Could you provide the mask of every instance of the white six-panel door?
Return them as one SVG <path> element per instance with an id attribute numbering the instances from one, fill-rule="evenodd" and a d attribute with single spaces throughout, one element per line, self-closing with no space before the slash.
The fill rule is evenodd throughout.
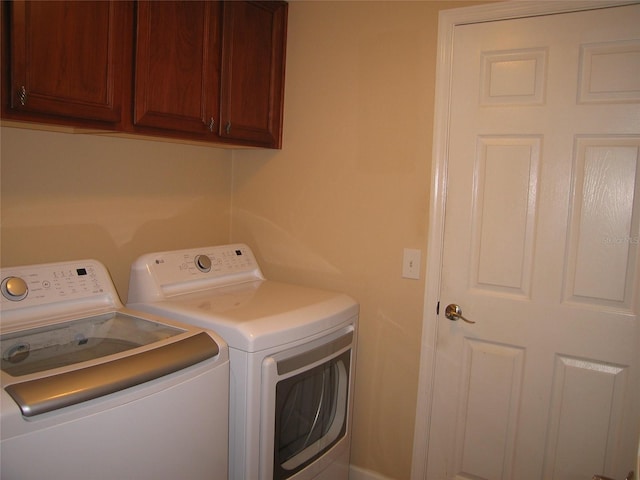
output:
<path id="1" fill-rule="evenodd" d="M 426 479 L 549 479 L 568 480 L 589 479 L 596 473 L 622 479 L 635 465 L 640 420 L 639 370 L 640 352 L 640 4 L 604 9 L 456 26 L 453 45 L 450 116 L 446 156 L 446 199 L 437 327 Z M 460 305 L 464 317 L 477 323 L 447 320 L 443 312 L 448 304 Z"/>

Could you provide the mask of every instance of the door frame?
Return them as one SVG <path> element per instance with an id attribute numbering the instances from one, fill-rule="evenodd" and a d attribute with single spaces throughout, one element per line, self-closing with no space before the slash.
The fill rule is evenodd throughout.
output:
<path id="1" fill-rule="evenodd" d="M 429 211 L 426 271 L 419 374 L 411 475 L 411 480 L 426 480 L 428 444 L 435 369 L 438 317 L 436 310 L 440 295 L 445 212 L 447 185 L 448 143 L 451 99 L 453 38 L 455 27 L 466 24 L 589 10 L 632 4 L 638 1 L 594 0 L 562 0 L 551 2 L 509 0 L 504 2 L 439 11 L 438 29 L 433 142 L 430 186 L 431 190 Z"/>

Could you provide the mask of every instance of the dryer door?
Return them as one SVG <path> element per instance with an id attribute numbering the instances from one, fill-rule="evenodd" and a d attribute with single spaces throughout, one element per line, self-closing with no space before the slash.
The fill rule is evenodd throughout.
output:
<path id="1" fill-rule="evenodd" d="M 350 332 L 320 345 L 309 345 L 307 350 L 303 352 L 296 351 L 292 356 L 277 355 L 266 360 L 264 373 L 269 373 L 268 379 L 275 402 L 267 402 L 274 405 L 274 412 L 266 418 L 273 418 L 273 480 L 288 479 L 321 457 L 346 434 L 348 421 L 348 404 L 353 332 Z M 266 456 L 270 452 L 260 452 Z"/>

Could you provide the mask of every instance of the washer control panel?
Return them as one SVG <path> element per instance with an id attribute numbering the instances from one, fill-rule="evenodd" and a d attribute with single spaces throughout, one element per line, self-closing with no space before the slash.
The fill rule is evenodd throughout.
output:
<path id="1" fill-rule="evenodd" d="M 103 266 L 94 260 L 87 260 L 77 262 L 48 264 L 5 268 L 1 270 L 0 299 L 3 310 L 29 307 L 29 306 L 67 301 L 77 301 L 105 294 L 112 294 L 113 289 L 111 279 Z"/>

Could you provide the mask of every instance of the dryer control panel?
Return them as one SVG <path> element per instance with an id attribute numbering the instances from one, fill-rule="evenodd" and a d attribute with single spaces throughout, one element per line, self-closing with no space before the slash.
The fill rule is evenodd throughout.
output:
<path id="1" fill-rule="evenodd" d="M 248 281 L 265 280 L 251 249 L 245 244 L 224 245 L 146 254 L 137 259 L 132 266 L 128 302 L 137 302 L 182 293 L 187 293 L 215 286 L 230 285 Z"/>

